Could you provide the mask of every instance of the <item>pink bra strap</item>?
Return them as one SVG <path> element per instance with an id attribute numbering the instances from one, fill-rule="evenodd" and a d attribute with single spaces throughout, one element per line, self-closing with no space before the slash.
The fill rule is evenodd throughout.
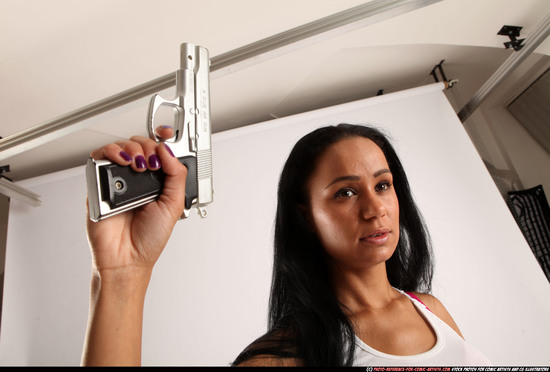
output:
<path id="1" fill-rule="evenodd" d="M 426 309 L 428 309 L 431 313 L 431 311 L 418 297 L 411 292 L 406 292 L 410 297 L 418 301 L 426 307 Z"/>

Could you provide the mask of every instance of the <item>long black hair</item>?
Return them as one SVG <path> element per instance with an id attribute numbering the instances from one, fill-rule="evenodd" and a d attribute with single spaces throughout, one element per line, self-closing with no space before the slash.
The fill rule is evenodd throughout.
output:
<path id="1" fill-rule="evenodd" d="M 248 346 L 234 361 L 234 366 L 258 355 L 282 358 L 295 358 L 306 366 L 339 366 L 352 365 L 355 347 L 353 326 L 344 312 L 332 289 L 328 268 L 323 249 L 316 235 L 312 231 L 300 208 L 309 202 L 306 185 L 316 166 L 317 160 L 329 146 L 343 139 L 353 137 L 365 137 L 377 144 L 384 154 L 393 177 L 393 183 L 399 204 L 400 238 L 394 254 L 386 263 L 388 278 L 391 285 L 405 291 L 430 292 L 433 272 L 433 263 L 430 237 L 422 217 L 414 201 L 404 169 L 387 136 L 380 130 L 369 126 L 341 124 L 317 129 L 303 137 L 296 143 L 285 164 L 281 174 L 278 189 L 278 200 L 275 224 L 273 273 L 269 309 L 269 321 L 268 332 Z"/>

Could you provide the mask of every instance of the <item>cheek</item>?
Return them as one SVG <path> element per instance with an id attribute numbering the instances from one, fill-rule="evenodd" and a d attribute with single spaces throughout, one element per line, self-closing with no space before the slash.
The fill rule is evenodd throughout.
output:
<path id="1" fill-rule="evenodd" d="M 383 196 L 383 202 L 387 217 L 395 224 L 399 224 L 399 212 L 400 214 L 399 201 L 395 189 L 393 188 Z"/>
<path id="2" fill-rule="evenodd" d="M 399 203 L 397 198 L 398 197 L 394 195 L 392 206 L 392 213 L 391 211 L 392 218 L 394 225 L 395 225 L 399 226 L 400 216 L 400 212 Z"/>
<path id="3" fill-rule="evenodd" d="M 398 199 L 395 193 L 395 192 L 391 194 L 391 195 L 387 200 L 386 204 L 386 208 L 388 212 L 394 215 L 398 215 L 399 211 L 399 204 Z"/>
<path id="4" fill-rule="evenodd" d="M 330 247 L 336 246 L 343 242 L 345 237 L 348 235 L 347 231 L 352 228 L 350 221 L 345 221 L 344 217 L 334 213 L 334 211 L 328 213 L 320 208 L 313 208 L 311 215 L 311 221 L 314 231 L 322 244 L 326 249 L 330 249 Z"/>
<path id="5" fill-rule="evenodd" d="M 393 230 L 393 234 L 395 238 L 394 237 L 396 246 L 398 242 L 400 237 L 400 210 L 398 201 L 397 197 L 395 197 L 393 202 L 391 205 L 391 211 L 388 211 L 390 217 Z"/>

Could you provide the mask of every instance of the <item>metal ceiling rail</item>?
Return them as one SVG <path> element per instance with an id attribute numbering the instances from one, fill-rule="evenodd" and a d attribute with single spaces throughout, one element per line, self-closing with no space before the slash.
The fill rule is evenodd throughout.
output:
<path id="1" fill-rule="evenodd" d="M 353 30 L 433 4 L 443 0 L 373 0 L 368 2 L 258 41 L 211 58 L 211 79 L 227 74 L 255 63 L 259 63 L 273 57 L 296 49 L 306 44 L 310 44 Z M 168 88 L 175 85 L 175 71 L 156 79 L 137 86 L 35 126 L 0 140 L 0 160 L 4 159 L 38 146 L 76 130 L 74 124 L 83 122 L 85 120 Z"/>
<path id="2" fill-rule="evenodd" d="M 500 85 L 506 77 L 526 59 L 550 34 L 550 13 L 534 28 L 530 36 L 526 37 L 522 48 L 518 51 L 514 51 L 472 97 L 468 103 L 461 109 L 457 115 L 462 122 L 465 122 L 474 111 L 480 106 L 484 99 Z"/>

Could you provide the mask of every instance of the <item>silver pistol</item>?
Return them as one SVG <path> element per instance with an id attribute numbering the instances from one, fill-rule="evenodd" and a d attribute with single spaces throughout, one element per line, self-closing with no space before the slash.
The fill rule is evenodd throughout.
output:
<path id="1" fill-rule="evenodd" d="M 165 142 L 180 161 L 186 166 L 188 171 L 185 190 L 185 208 L 182 218 L 188 217 L 191 209 L 196 207 L 201 217 L 206 217 L 207 213 L 206 207 L 213 199 L 210 104 L 209 74 L 210 68 L 208 49 L 184 42 L 181 46 L 181 66 L 176 73 L 176 97 L 168 101 L 156 94 L 152 97 L 147 118 L 147 124 L 149 135 L 158 142 Z M 155 200 L 162 192 L 164 177 L 162 170 L 154 171 L 136 172 L 128 166 L 121 166 L 106 160 L 96 160 L 89 158 L 86 168 L 86 172 L 90 219 L 95 222 L 140 206 Z M 168 140 L 157 136 L 155 118 L 157 111 L 163 106 L 172 108 L 175 114 L 174 125 L 174 136 Z"/>

